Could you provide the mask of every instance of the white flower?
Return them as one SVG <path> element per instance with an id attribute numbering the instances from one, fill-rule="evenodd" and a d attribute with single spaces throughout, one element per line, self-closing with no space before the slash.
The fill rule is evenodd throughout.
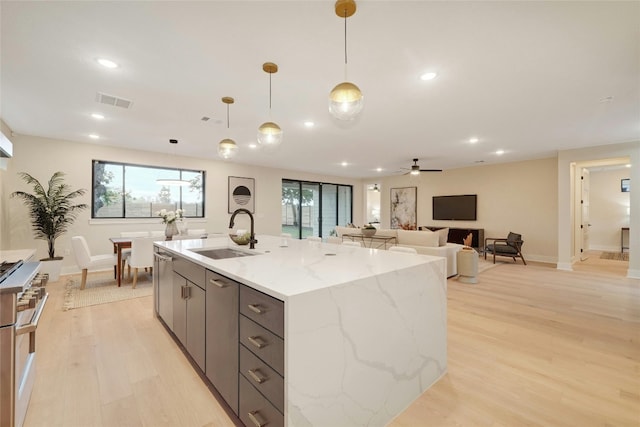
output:
<path id="1" fill-rule="evenodd" d="M 161 217 L 163 221 L 163 223 L 168 224 L 174 223 L 177 220 L 182 220 L 184 210 L 180 209 L 178 209 L 174 212 L 175 211 L 166 211 L 166 209 L 163 209 L 158 212 L 156 212 L 156 215 Z"/>

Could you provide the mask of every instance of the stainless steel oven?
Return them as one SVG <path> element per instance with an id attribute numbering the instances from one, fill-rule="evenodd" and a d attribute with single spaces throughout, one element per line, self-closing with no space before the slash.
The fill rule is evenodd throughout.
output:
<path id="1" fill-rule="evenodd" d="M 46 275 L 38 274 L 39 262 L 23 263 L 19 261 L 14 263 L 0 263 L 0 427 L 15 427 L 23 424 L 36 375 L 36 333 L 39 320 L 46 304 L 48 295 L 44 289 L 48 279 Z"/>

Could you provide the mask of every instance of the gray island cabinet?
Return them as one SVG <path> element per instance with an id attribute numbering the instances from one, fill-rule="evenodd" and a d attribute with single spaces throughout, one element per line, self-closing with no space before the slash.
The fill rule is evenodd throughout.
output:
<path id="1" fill-rule="evenodd" d="M 191 239 L 155 243 L 155 251 L 172 260 L 161 273 L 154 271 L 155 312 L 205 379 L 216 391 L 215 395 L 247 426 L 385 426 L 446 372 L 446 260 L 442 258 L 295 240 L 280 248 L 280 237 L 259 236 L 255 251 L 237 246 L 227 238 Z M 204 252 L 224 248 L 227 254 L 236 250 L 252 255 L 213 259 Z M 173 312 L 161 308 L 168 307 L 166 298 L 171 298 Z M 169 295 L 167 281 L 171 281 Z"/>

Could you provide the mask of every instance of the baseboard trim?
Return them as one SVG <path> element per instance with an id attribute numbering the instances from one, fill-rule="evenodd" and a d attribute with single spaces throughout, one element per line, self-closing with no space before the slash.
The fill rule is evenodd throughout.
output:
<path id="1" fill-rule="evenodd" d="M 627 278 L 636 279 L 640 279 L 640 270 L 632 269 L 628 269 L 627 272 Z"/>
<path id="2" fill-rule="evenodd" d="M 572 264 L 573 263 L 558 262 L 556 265 L 558 270 L 569 271 L 573 271 Z"/>

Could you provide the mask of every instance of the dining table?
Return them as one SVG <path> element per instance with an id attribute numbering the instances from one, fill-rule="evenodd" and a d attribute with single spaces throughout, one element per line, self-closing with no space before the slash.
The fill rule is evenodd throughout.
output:
<path id="1" fill-rule="evenodd" d="M 115 274 L 118 287 L 122 286 L 121 285 L 122 279 L 122 250 L 125 249 L 131 248 L 131 244 L 133 239 L 132 237 L 113 237 L 109 238 L 113 245 L 114 252 L 117 256 L 117 263 L 115 267 Z"/>

